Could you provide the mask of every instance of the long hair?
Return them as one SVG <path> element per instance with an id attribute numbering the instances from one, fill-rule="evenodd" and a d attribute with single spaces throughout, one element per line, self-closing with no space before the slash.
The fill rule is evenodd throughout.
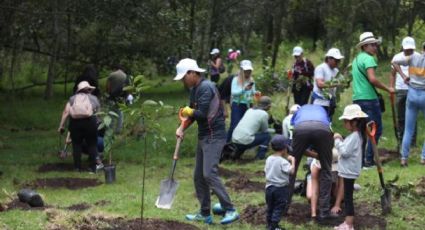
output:
<path id="1" fill-rule="evenodd" d="M 367 122 L 366 118 L 357 118 L 350 121 L 351 124 L 353 124 L 353 121 L 356 121 L 356 127 L 361 135 L 362 143 L 362 156 L 364 156 L 366 151 L 367 137 L 366 129 L 367 127 Z"/>

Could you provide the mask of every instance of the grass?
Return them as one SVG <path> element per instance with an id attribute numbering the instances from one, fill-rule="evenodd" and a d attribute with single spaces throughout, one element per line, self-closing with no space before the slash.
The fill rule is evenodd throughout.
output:
<path id="1" fill-rule="evenodd" d="M 90 175 L 86 173 L 63 172 L 37 173 L 37 169 L 41 164 L 60 162 L 56 155 L 59 145 L 56 131 L 66 98 L 59 96 L 49 102 L 40 99 L 41 89 L 35 89 L 18 98 L 14 99 L 4 96 L 0 98 L 1 107 L 0 120 L 0 170 L 4 172 L 0 179 L 0 203 L 6 203 L 10 200 L 9 195 L 15 196 L 24 183 L 37 178 L 71 177 L 97 178 L 103 182 L 103 174 Z M 140 216 L 143 160 L 143 142 L 129 137 L 114 152 L 114 161 L 117 165 L 117 181 L 113 184 L 78 190 L 56 189 L 45 188 L 37 190 L 51 208 L 44 211 L 32 211 L 14 210 L 0 213 L 0 229 L 48 229 L 54 222 L 65 228 L 71 228 L 72 220 L 78 220 L 85 216 L 95 214 L 135 218 Z M 196 141 L 196 126 L 189 129 L 181 150 L 181 157 L 177 165 L 176 177 L 180 184 L 172 210 L 155 209 L 154 204 L 158 193 L 160 181 L 167 177 L 171 163 L 171 158 L 174 147 L 174 132 L 177 125 L 177 115 L 173 114 L 161 120 L 162 131 L 168 141 L 155 149 L 151 146 L 152 137 L 148 136 L 145 191 L 145 217 L 176 220 L 181 221 L 186 213 L 196 211 L 198 204 L 194 195 L 192 174 Z M 405 193 L 398 201 L 393 200 L 393 213 L 386 217 L 388 229 L 416 229 L 425 224 L 425 219 L 422 215 L 425 211 L 424 198 L 412 198 Z M 409 167 L 405 169 L 399 167 L 398 162 L 394 161 L 384 166 L 386 180 L 399 175 L 398 185 L 405 185 L 411 182 L 415 182 L 423 176 L 424 167 L 419 164 L 419 148 L 413 148 Z M 169 105 L 180 106 L 186 104 L 188 95 L 179 83 L 166 82 L 160 87 L 155 87 L 146 93 L 146 98 L 160 100 Z M 363 189 L 355 194 L 355 203 L 379 202 L 380 187 L 376 170 L 363 171 L 358 181 Z M 251 193 L 239 193 L 229 189 L 230 195 L 237 208 L 241 211 L 249 204 L 264 204 L 264 196 L 263 192 Z M 386 100 L 388 110 L 384 115 L 384 134 L 379 146 L 392 149 L 396 146 L 393 134 L 389 100 Z M 282 120 L 286 100 L 283 94 L 273 95 L 274 104 L 271 113 Z M 225 162 L 226 168 L 255 172 L 264 169 L 264 160 L 244 165 L 233 165 Z M 254 226 L 239 222 L 225 227 L 216 224 L 208 227 L 208 229 L 263 229 L 263 226 Z M 337 118 L 342 112 L 343 107 L 351 102 L 351 91 L 347 90 L 343 95 L 334 117 Z M 61 208 L 84 202 L 92 204 L 91 209 L 81 212 L 69 211 Z M 282 220 L 282 224 L 288 229 L 317 229 L 318 227 L 310 223 L 295 226 Z M 424 138 L 423 121 L 418 124 L 418 147 Z M 340 122 L 334 121 L 334 130 L 346 134 Z M 98 200 L 107 200 L 111 202 L 103 207 L 93 205 Z M 386 79 L 388 69 L 384 68 L 378 74 L 382 79 Z M 303 198 L 295 197 L 296 201 L 305 202 Z M 263 181 L 265 178 L 257 177 L 252 180 Z M 301 169 L 297 176 L 302 177 L 304 173 Z M 207 229 L 204 225 L 196 224 L 202 229 Z M 71 163 L 72 159 L 68 158 L 65 162 Z M 59 86 L 55 91 L 62 92 Z M 217 198 L 213 197 L 213 203 Z M 319 60 L 318 56 L 313 58 Z"/>

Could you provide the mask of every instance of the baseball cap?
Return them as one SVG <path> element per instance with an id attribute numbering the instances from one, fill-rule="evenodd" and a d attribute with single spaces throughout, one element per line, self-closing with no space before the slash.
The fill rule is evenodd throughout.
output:
<path id="1" fill-rule="evenodd" d="M 326 57 L 331 57 L 335 59 L 339 59 L 337 60 L 344 58 L 344 56 L 342 56 L 339 49 L 335 48 L 330 48 L 332 49 L 329 49 L 325 56 Z"/>
<path id="2" fill-rule="evenodd" d="M 299 111 L 297 110 L 301 107 L 299 106 L 301 105 L 295 104 L 291 106 L 290 111 L 290 112 L 295 113 L 297 111 Z"/>
<path id="3" fill-rule="evenodd" d="M 293 51 L 292 56 L 298 56 L 302 54 L 303 53 L 303 49 L 299 46 L 297 46 L 293 48 Z"/>
<path id="4" fill-rule="evenodd" d="M 415 40 L 413 38 L 408 36 L 409 37 L 405 37 L 402 41 L 402 47 L 404 50 L 409 49 L 416 49 Z"/>
<path id="5" fill-rule="evenodd" d="M 196 61 L 192 59 L 186 58 L 181 60 L 180 60 L 178 64 L 176 66 L 177 74 L 174 78 L 174 80 L 180 80 L 184 78 L 185 74 L 189 71 L 201 72 L 205 72 L 205 69 L 199 68 Z"/>
<path id="6" fill-rule="evenodd" d="M 252 63 L 250 60 L 242 60 L 240 64 L 240 68 L 242 68 L 244 70 L 253 70 Z"/>
<path id="7" fill-rule="evenodd" d="M 220 50 L 217 48 L 213 48 L 210 53 L 212 55 L 220 53 Z"/>
<path id="8" fill-rule="evenodd" d="M 270 143 L 273 150 L 276 151 L 287 149 L 291 151 L 292 150 L 290 144 L 290 140 L 286 138 L 282 135 L 278 134 L 273 137 Z"/>

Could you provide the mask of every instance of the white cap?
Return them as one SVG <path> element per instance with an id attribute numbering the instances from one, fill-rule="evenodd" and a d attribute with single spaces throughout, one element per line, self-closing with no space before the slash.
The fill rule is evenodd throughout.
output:
<path id="1" fill-rule="evenodd" d="M 407 36 L 409 37 L 405 37 L 402 41 L 402 47 L 404 50 L 411 49 L 416 49 L 415 40 L 411 37 Z"/>
<path id="2" fill-rule="evenodd" d="M 299 46 L 297 46 L 293 48 L 293 51 L 292 56 L 298 56 L 302 54 L 303 53 L 303 49 Z"/>
<path id="3" fill-rule="evenodd" d="M 240 54 L 241 54 L 241 51 L 240 50 L 236 50 L 237 53 Z"/>
<path id="4" fill-rule="evenodd" d="M 189 71 L 201 72 L 205 72 L 205 69 L 199 68 L 196 61 L 192 59 L 186 58 L 181 60 L 180 60 L 178 64 L 176 66 L 177 74 L 174 78 L 174 80 L 180 80 L 184 78 L 185 74 Z"/>
<path id="5" fill-rule="evenodd" d="M 217 48 L 213 48 L 210 53 L 212 55 L 220 53 L 220 50 Z"/>
<path id="6" fill-rule="evenodd" d="M 84 89 L 88 89 L 92 90 L 96 88 L 95 87 L 90 85 L 87 81 L 82 81 L 78 84 L 77 88 L 77 92 L 78 92 Z"/>
<path id="7" fill-rule="evenodd" d="M 295 113 L 297 111 L 299 111 L 297 110 L 301 107 L 299 106 L 301 105 L 295 104 L 291 106 L 290 111 L 291 113 Z"/>
<path id="8" fill-rule="evenodd" d="M 346 106 L 344 109 L 343 115 L 340 118 L 339 116 L 339 120 L 351 120 L 357 118 L 364 118 L 368 117 L 368 115 L 362 111 L 360 106 L 356 104 L 353 104 Z"/>
<path id="9" fill-rule="evenodd" d="M 242 60 L 240 64 L 240 68 L 242 68 L 244 70 L 253 70 L 252 64 L 250 60 Z"/>
<path id="10" fill-rule="evenodd" d="M 344 56 L 342 56 L 339 49 L 335 48 L 330 48 L 332 49 L 329 49 L 325 56 L 326 57 L 331 57 L 335 59 L 339 59 L 337 60 L 344 58 Z"/>
<path id="11" fill-rule="evenodd" d="M 381 42 L 381 40 L 374 37 L 373 33 L 371 32 L 363 32 L 359 37 L 359 43 L 355 46 L 359 48 L 360 47 L 367 44 L 371 44 L 375 43 L 380 44 Z"/>
<path id="12" fill-rule="evenodd" d="M 229 48 L 231 49 L 228 49 L 228 53 L 233 52 L 233 49 Z"/>

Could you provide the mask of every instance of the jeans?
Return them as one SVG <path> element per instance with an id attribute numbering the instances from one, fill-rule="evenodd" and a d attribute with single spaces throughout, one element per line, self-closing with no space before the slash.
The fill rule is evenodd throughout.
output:
<path id="1" fill-rule="evenodd" d="M 256 158 L 257 159 L 263 159 L 265 158 L 269 143 L 271 139 L 271 135 L 267 132 L 263 132 L 265 133 L 259 133 L 255 134 L 255 137 L 253 142 L 251 143 L 246 145 L 235 143 L 237 150 L 235 158 L 238 159 L 246 150 L 259 145 L 257 153 Z"/>
<path id="2" fill-rule="evenodd" d="M 376 124 L 377 129 L 376 131 L 375 138 L 377 145 L 382 134 L 383 127 L 382 122 L 382 114 L 380 108 L 379 100 L 378 99 L 374 99 L 372 100 L 357 100 L 353 101 L 354 104 L 358 104 L 361 108 L 363 112 L 365 112 L 368 116 L 367 120 L 368 122 L 373 120 Z M 362 166 L 368 166 L 373 165 L 375 164 L 373 156 L 374 156 L 371 143 L 370 144 L 370 140 L 368 140 L 368 144 L 367 149 L 362 161 Z"/>
<path id="3" fill-rule="evenodd" d="M 231 107 L 231 118 L 230 125 L 227 136 L 227 142 L 230 142 L 232 139 L 233 130 L 234 130 L 239 122 L 242 118 L 245 113 L 248 109 L 248 105 L 241 103 L 232 102 Z"/>
<path id="4" fill-rule="evenodd" d="M 411 144 L 417 120 L 417 116 L 420 111 L 425 115 L 425 90 L 416 89 L 409 87 L 406 104 L 406 111 L 405 115 L 406 119 L 405 122 L 405 128 L 402 142 L 401 159 L 405 160 L 408 158 Z M 422 150 L 421 159 L 425 160 L 425 142 Z"/>
<path id="5" fill-rule="evenodd" d="M 403 139 L 405 124 L 406 103 L 407 98 L 408 90 L 397 90 L 396 93 L 396 101 L 398 128 L 398 138 Z M 412 146 L 416 144 L 417 129 L 417 123 L 416 123 L 412 142 Z"/>
<path id="6" fill-rule="evenodd" d="M 297 90 L 294 85 L 293 89 L 294 99 L 294 103 L 299 105 L 301 106 L 307 104 L 310 96 L 311 90 L 311 88 L 306 85 L 302 85 L 304 86 L 301 86 L 300 90 Z"/>
<path id="7" fill-rule="evenodd" d="M 266 188 L 265 196 L 267 207 L 267 225 L 270 226 L 276 226 L 279 222 L 288 203 L 288 199 L 289 191 L 288 186 L 282 187 L 281 187 L 270 186 Z"/>

